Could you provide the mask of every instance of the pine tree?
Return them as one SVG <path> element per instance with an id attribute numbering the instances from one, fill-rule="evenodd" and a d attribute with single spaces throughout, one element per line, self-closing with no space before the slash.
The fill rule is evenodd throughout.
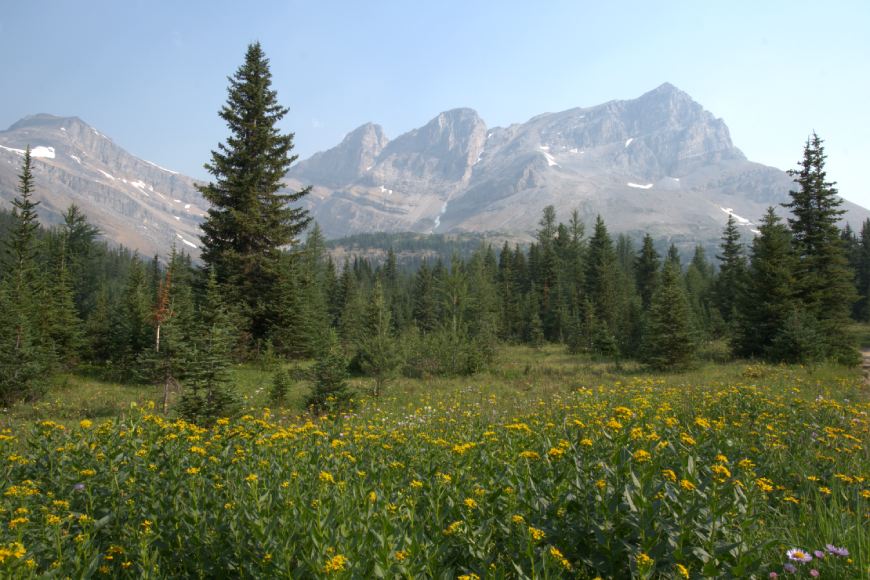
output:
<path id="1" fill-rule="evenodd" d="M 104 365 L 111 361 L 116 353 L 117 323 L 117 313 L 113 310 L 108 293 L 107 284 L 104 280 L 96 295 L 94 306 L 85 323 L 85 335 L 87 346 L 84 350 L 84 358 L 97 364 Z"/>
<path id="2" fill-rule="evenodd" d="M 75 303 L 79 316 L 84 317 L 86 310 L 94 305 L 88 301 L 97 291 L 96 278 L 92 277 L 93 272 L 88 272 L 87 265 L 95 252 L 94 243 L 101 231 L 89 223 L 86 217 L 76 205 L 71 204 L 63 216 L 63 232 L 66 242 L 65 246 L 66 266 L 73 291 Z"/>
<path id="3" fill-rule="evenodd" d="M 288 393 L 292 385 L 293 380 L 290 372 L 284 369 L 279 369 L 274 373 L 269 392 L 269 397 L 271 404 L 280 406 L 284 404 Z"/>
<path id="4" fill-rule="evenodd" d="M 617 269 L 616 255 L 613 248 L 613 244 L 602 218 L 598 216 L 596 222 L 593 235 L 589 242 L 587 253 L 585 286 L 587 295 L 595 310 L 595 316 L 598 323 L 594 333 L 598 338 L 596 345 L 611 351 L 611 343 L 615 344 L 614 334 L 618 312 Z"/>
<path id="5" fill-rule="evenodd" d="M 717 305 L 722 318 L 729 325 L 736 315 L 738 300 L 746 280 L 746 263 L 740 233 L 737 227 L 733 214 L 729 214 L 720 244 L 721 254 L 716 256 L 720 263 L 720 272 L 715 284 L 715 293 Z"/>
<path id="6" fill-rule="evenodd" d="M 647 233 L 643 239 L 643 245 L 636 259 L 635 271 L 636 277 L 636 283 L 644 311 L 649 309 L 652 297 L 658 284 L 660 263 L 659 255 L 654 247 L 652 237 Z"/>
<path id="7" fill-rule="evenodd" d="M 214 151 L 206 168 L 214 178 L 213 182 L 198 188 L 211 205 L 203 227 L 203 260 L 208 268 L 215 271 L 219 283 L 226 287 L 230 301 L 241 306 L 253 341 L 265 338 L 274 314 L 270 301 L 277 279 L 278 255 L 283 247 L 294 244 L 310 220 L 306 209 L 290 206 L 309 192 L 310 187 L 291 194 L 279 193 L 284 175 L 298 156 L 289 154 L 293 148 L 293 133 L 281 135 L 277 125 L 289 110 L 278 104 L 276 92 L 272 89 L 269 63 L 259 43 L 249 45 L 244 63 L 230 79 L 227 102 L 219 114 L 229 127 L 231 136 Z"/>
<path id="8" fill-rule="evenodd" d="M 8 273 L 0 289 L 0 369 L 0 400 L 7 404 L 19 397 L 35 398 L 41 394 L 48 373 L 54 363 L 53 350 L 48 337 L 39 332 L 38 306 L 34 298 L 40 294 L 36 265 L 36 236 L 39 225 L 36 208 L 39 203 L 32 200 L 34 188 L 29 145 L 25 152 L 22 171 L 19 175 L 18 197 L 13 199 L 13 225 L 6 241 L 6 262 Z"/>
<path id="9" fill-rule="evenodd" d="M 844 210 L 840 209 L 843 200 L 838 197 L 834 182 L 828 182 L 825 167 L 825 154 L 822 140 L 814 133 L 807 141 L 799 169 L 791 171 L 799 188 L 790 192 L 791 202 L 782 205 L 792 211 L 793 217 L 788 218 L 797 260 L 795 275 L 797 297 L 806 314 L 816 319 L 824 342 L 825 355 L 846 362 L 857 363 L 857 356 L 848 331 L 851 308 L 857 297 L 837 223 Z"/>
<path id="10" fill-rule="evenodd" d="M 856 273 L 855 278 L 856 290 L 859 297 L 853 308 L 853 315 L 855 319 L 864 322 L 870 321 L 870 219 L 866 219 L 862 225 L 861 231 L 858 240 L 858 247 L 856 265 L 855 269 Z"/>
<path id="11" fill-rule="evenodd" d="M 32 200 L 34 189 L 34 180 L 32 172 L 30 146 L 25 150 L 22 171 L 19 175 L 18 196 L 12 200 L 14 226 L 6 243 L 6 258 L 7 267 L 13 278 L 13 287 L 17 293 L 30 292 L 34 290 L 36 247 L 36 235 L 39 228 L 39 223 L 36 208 L 41 202 Z"/>
<path id="12" fill-rule="evenodd" d="M 386 301 L 381 283 L 377 280 L 370 297 L 366 314 L 366 325 L 367 331 L 359 347 L 359 357 L 361 370 L 375 379 L 374 396 L 379 396 L 387 382 L 395 376 L 402 362 L 402 358 L 399 345 L 393 333 L 391 321 L 391 313 Z"/>
<path id="13" fill-rule="evenodd" d="M 49 289 L 46 304 L 49 315 L 45 317 L 46 333 L 52 342 L 58 361 L 67 368 L 74 366 L 78 361 L 84 338 L 83 334 L 84 330 L 75 302 L 75 294 L 69 268 L 68 249 L 68 236 L 65 231 L 61 236 L 59 253 L 52 283 L 45 286 Z"/>
<path id="14" fill-rule="evenodd" d="M 795 308 L 794 289 L 794 269 L 796 265 L 791 244 L 791 233 L 774 212 L 774 208 L 769 207 L 759 226 L 759 235 L 753 240 L 749 270 L 745 290 L 741 296 L 737 328 L 732 344 L 737 355 L 748 357 L 771 357 L 771 349 L 775 339 L 785 326 Z"/>
<path id="15" fill-rule="evenodd" d="M 230 314 L 221 296 L 221 289 L 217 283 L 216 274 L 211 272 L 206 285 L 204 300 L 199 312 L 198 321 L 192 346 L 192 360 L 187 368 L 178 407 L 179 412 L 185 419 L 204 425 L 211 424 L 215 419 L 233 414 L 239 404 L 239 398 L 232 388 L 229 370 L 232 348 L 235 341 L 234 330 Z"/>
<path id="16" fill-rule="evenodd" d="M 672 262 L 667 261 L 663 270 L 660 284 L 653 297 L 643 339 L 642 361 L 657 370 L 667 370 L 684 368 L 691 362 L 696 346 L 691 332 L 689 307 L 682 286 L 678 269 Z"/>
<path id="17" fill-rule="evenodd" d="M 706 338 L 716 331 L 714 322 L 719 319 L 711 313 L 715 308 L 712 302 L 712 287 L 714 276 L 712 265 L 707 261 L 703 246 L 697 245 L 692 260 L 686 270 L 684 277 L 684 283 L 687 299 L 690 305 L 692 321 L 695 334 Z"/>
<path id="18" fill-rule="evenodd" d="M 153 348 L 154 340 L 152 329 L 152 303 L 144 268 L 140 260 L 135 260 L 131 265 L 122 300 L 119 326 L 118 330 L 120 343 L 114 357 L 122 364 L 121 370 L 128 373 L 137 371 L 136 362 L 140 355 Z"/>
<path id="19" fill-rule="evenodd" d="M 306 406 L 316 413 L 342 408 L 349 405 L 351 396 L 347 383 L 348 369 L 348 362 L 339 343 L 337 334 L 331 329 L 323 343 L 322 351 L 317 355 L 315 364 L 312 371 L 312 378 L 313 386 L 312 391 L 306 401 Z"/>

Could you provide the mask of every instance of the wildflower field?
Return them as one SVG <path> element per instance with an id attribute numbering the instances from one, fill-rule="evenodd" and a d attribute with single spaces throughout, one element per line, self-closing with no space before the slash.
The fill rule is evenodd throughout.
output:
<path id="1" fill-rule="evenodd" d="M 0 577 L 195 577 L 618 578 L 781 577 L 864 578 L 870 571 L 870 486 L 867 447 L 870 405 L 858 375 L 819 379 L 801 368 L 734 365 L 727 381 L 700 381 L 697 375 L 664 378 L 632 373 L 599 376 L 541 369 L 434 385 L 396 386 L 379 400 L 362 397 L 355 412 L 319 418 L 252 405 L 248 415 L 204 429 L 160 415 L 146 401 L 118 417 L 70 421 L 38 420 L 11 424 L 0 434 Z"/>

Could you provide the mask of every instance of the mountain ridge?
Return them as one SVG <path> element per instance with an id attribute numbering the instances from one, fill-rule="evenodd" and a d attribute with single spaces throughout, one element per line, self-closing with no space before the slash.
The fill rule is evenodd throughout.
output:
<path id="1" fill-rule="evenodd" d="M 588 224 L 600 213 L 612 231 L 671 239 L 688 243 L 716 241 L 730 212 L 737 217 L 748 239 L 755 231 L 755 222 L 770 204 L 778 208 L 794 184 L 786 172 L 750 161 L 732 141 L 727 125 L 674 85 L 667 82 L 635 98 L 535 115 L 525 122 L 490 128 L 474 109 L 463 107 L 443 111 L 421 126 L 390 139 L 379 124 L 368 122 L 349 132 L 339 144 L 293 164 L 285 179 L 288 190 L 313 185 L 312 193 L 301 200 L 331 239 L 375 231 L 427 233 L 491 232 L 525 241 L 532 238 L 544 206 L 554 205 L 563 221 L 574 208 Z M 13 199 L 24 146 L 33 145 L 38 197 L 45 199 L 41 210 L 48 223 L 57 223 L 68 203 L 77 203 L 108 238 L 146 253 L 166 253 L 173 243 L 197 255 L 201 223 L 208 209 L 193 179 L 132 155 L 79 118 L 39 114 L 27 116 L 0 133 L 0 199 Z M 870 212 L 845 200 L 846 218 L 857 228 Z"/>

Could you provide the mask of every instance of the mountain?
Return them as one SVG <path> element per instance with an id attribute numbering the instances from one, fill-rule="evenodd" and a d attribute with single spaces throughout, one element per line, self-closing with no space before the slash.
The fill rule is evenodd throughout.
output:
<path id="1" fill-rule="evenodd" d="M 285 180 L 290 190 L 313 184 L 312 193 L 303 200 L 330 239 L 371 232 L 486 233 L 495 239 L 531 240 L 545 205 L 554 205 L 562 222 L 577 208 L 588 225 L 601 213 L 611 231 L 637 235 L 647 232 L 686 248 L 698 243 L 715 245 L 730 212 L 750 239 L 767 207 L 787 200 L 794 181 L 784 171 L 749 161 L 732 142 L 727 126 L 678 88 L 667 83 L 637 98 L 539 115 L 522 124 L 489 128 L 474 110 L 465 108 L 443 112 L 421 127 L 390 140 L 379 125 L 368 123 L 349 133 L 340 144 L 293 165 Z M 28 143 L 33 147 L 36 194 L 44 221 L 56 224 L 68 204 L 77 203 L 108 238 L 148 254 L 166 254 L 172 244 L 198 255 L 199 229 L 207 206 L 190 178 L 137 158 L 79 119 L 41 115 L 29 116 L 0 133 L 0 201 L 14 198 L 23 150 Z M 846 219 L 858 230 L 870 211 L 845 201 Z M 800 144 L 795 144 L 795 160 L 801 156 Z"/>
<path id="2" fill-rule="evenodd" d="M 71 203 L 78 205 L 93 223 L 98 226 L 108 239 L 135 249 L 146 255 L 166 254 L 173 243 L 190 253 L 198 254 L 199 228 L 207 207 L 190 178 L 131 155 L 106 136 L 76 117 L 62 117 L 40 114 L 22 119 L 0 134 L 0 200 L 8 201 L 15 197 L 24 149 L 31 145 L 35 183 L 34 198 L 41 201 L 39 209 L 41 219 L 48 224 L 60 223 L 62 214 Z"/>
<path id="3" fill-rule="evenodd" d="M 388 141 L 378 126 L 366 124 L 353 132 L 337 147 L 294 165 L 287 177 L 292 188 L 313 183 L 313 192 L 305 201 L 329 238 L 373 231 L 452 232 L 500 232 L 530 238 L 545 206 L 554 205 L 561 221 L 576 207 L 587 224 L 601 213 L 612 232 L 647 233 L 687 244 L 717 240 L 730 212 L 750 237 L 767 207 L 787 200 L 794 181 L 783 171 L 749 161 L 732 142 L 727 126 L 684 92 L 667 83 L 637 98 L 536 116 L 525 123 L 489 129 L 472 109 L 458 109 L 442 113 L 424 126 Z M 857 227 L 870 212 L 846 201 L 847 219 Z M 795 159 L 800 157 L 800 144 L 796 144 Z M 363 140 L 359 135 L 377 135 Z"/>

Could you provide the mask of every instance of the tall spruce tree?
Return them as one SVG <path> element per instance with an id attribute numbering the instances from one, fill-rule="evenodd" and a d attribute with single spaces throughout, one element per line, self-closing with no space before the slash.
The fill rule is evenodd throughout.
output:
<path id="1" fill-rule="evenodd" d="M 716 256 L 720 263 L 720 270 L 715 286 L 715 293 L 717 305 L 722 318 L 729 325 L 736 314 L 738 300 L 746 280 L 746 261 L 740 235 L 734 215 L 729 213 L 728 219 L 720 243 L 721 254 Z"/>
<path id="2" fill-rule="evenodd" d="M 0 403 L 6 404 L 20 397 L 32 398 L 40 394 L 47 374 L 54 362 L 53 350 L 46 335 L 39 332 L 36 297 L 40 294 L 39 290 L 36 259 L 36 237 L 39 226 L 36 208 L 40 202 L 32 200 L 34 186 L 29 145 L 25 151 L 22 170 L 19 176 L 18 196 L 13 199 L 12 226 L 6 241 L 6 265 L 7 273 L 0 288 Z"/>
<path id="3" fill-rule="evenodd" d="M 795 278 L 797 297 L 806 314 L 815 318 L 824 341 L 824 355 L 846 362 L 857 362 L 857 353 L 852 345 L 848 327 L 852 305 L 857 299 L 851 272 L 837 223 L 845 210 L 840 209 L 843 200 L 838 197 L 834 182 L 827 181 L 823 142 L 814 132 L 806 143 L 799 168 L 790 172 L 798 188 L 790 192 L 791 201 L 782 205 L 791 211 L 792 215 L 788 220 L 797 259 Z"/>
<path id="4" fill-rule="evenodd" d="M 643 339 L 642 360 L 656 370 L 667 370 L 683 368 L 691 362 L 696 346 L 691 329 L 689 305 L 682 287 L 678 267 L 669 259 L 663 268 L 661 281 L 653 297 Z"/>
<path id="5" fill-rule="evenodd" d="M 402 362 L 402 357 L 400 348 L 392 329 L 391 318 L 391 312 L 387 303 L 381 283 L 377 281 L 372 291 L 366 314 L 366 332 L 359 347 L 359 355 L 361 370 L 375 379 L 375 385 L 373 393 L 376 397 L 381 394 L 386 383 L 396 375 Z"/>
<path id="6" fill-rule="evenodd" d="M 858 320 L 864 322 L 870 321 L 870 219 L 866 219 L 863 223 L 858 239 L 858 247 L 856 264 L 855 269 L 856 273 L 855 278 L 856 290 L 859 297 L 853 308 L 853 316 Z"/>
<path id="7" fill-rule="evenodd" d="M 596 329 L 586 329 L 587 333 L 597 337 L 595 344 L 601 354 L 614 354 L 611 346 L 616 344 L 614 334 L 619 306 L 617 288 L 617 260 L 612 241 L 602 218 L 597 216 L 593 234 L 589 241 L 586 261 L 585 292 L 594 308 L 598 325 Z"/>
<path id="8" fill-rule="evenodd" d="M 794 272 L 795 262 L 791 244 L 791 234 L 770 206 L 759 226 L 759 235 L 752 241 L 751 260 L 745 289 L 740 298 L 740 303 L 737 330 L 732 340 L 734 351 L 740 356 L 771 358 L 771 349 L 775 338 L 785 326 L 794 308 Z"/>
<path id="9" fill-rule="evenodd" d="M 648 310 L 651 302 L 652 296 L 658 284 L 660 263 L 659 255 L 655 249 L 652 238 L 648 233 L 643 237 L 643 245 L 636 259 L 635 270 L 636 285 L 642 302 L 643 309 Z"/>
<path id="10" fill-rule="evenodd" d="M 230 415 L 238 408 L 239 398 L 233 389 L 229 372 L 231 351 L 235 340 L 235 332 L 228 309 L 221 295 L 221 290 L 212 271 L 209 275 L 205 290 L 204 301 L 200 308 L 198 320 L 192 322 L 195 337 L 192 341 L 191 359 L 185 363 L 184 373 L 186 377 L 177 409 L 184 418 L 199 424 L 208 425 L 218 418 Z M 177 329 L 182 336 L 188 333 L 179 319 Z"/>
<path id="11" fill-rule="evenodd" d="M 293 148 L 293 133 L 281 134 L 278 124 L 289 110 L 278 104 L 276 91 L 272 89 L 269 62 L 258 42 L 248 47 L 244 63 L 229 80 L 228 100 L 218 115 L 226 122 L 231 134 L 211 155 L 211 161 L 205 167 L 215 180 L 198 188 L 211 205 L 203 227 L 203 259 L 208 269 L 215 272 L 219 283 L 226 288 L 229 299 L 241 306 L 252 340 L 257 341 L 265 338 L 274 314 L 271 304 L 279 272 L 277 255 L 283 247 L 294 244 L 310 220 L 306 209 L 291 206 L 310 191 L 310 186 L 294 193 L 279 193 L 284 175 L 298 156 L 289 154 Z"/>

